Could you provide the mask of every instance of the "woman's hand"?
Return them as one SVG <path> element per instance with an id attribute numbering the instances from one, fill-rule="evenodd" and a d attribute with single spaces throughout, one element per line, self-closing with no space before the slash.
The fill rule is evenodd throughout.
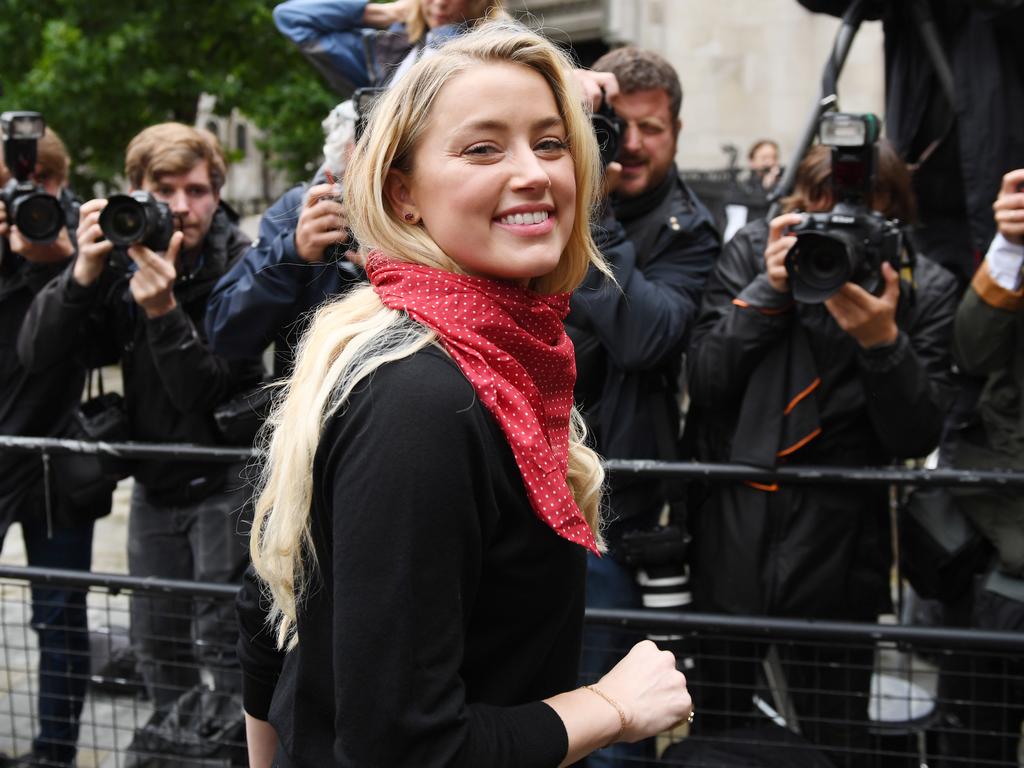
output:
<path id="1" fill-rule="evenodd" d="M 620 741 L 635 742 L 667 730 L 688 717 L 692 709 L 692 701 L 687 688 L 685 676 L 676 668 L 676 661 L 672 652 L 659 650 L 653 642 L 645 640 L 634 646 L 626 656 L 595 685 L 621 706 L 626 718 L 626 725 Z"/>

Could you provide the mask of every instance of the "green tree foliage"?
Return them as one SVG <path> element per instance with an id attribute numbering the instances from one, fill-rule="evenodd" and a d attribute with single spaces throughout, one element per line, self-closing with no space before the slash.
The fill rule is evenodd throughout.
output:
<path id="1" fill-rule="evenodd" d="M 306 177 L 308 166 L 318 158 L 323 139 L 320 122 L 339 98 L 330 92 L 293 46 L 275 28 L 271 16 L 272 0 L 121 0 L 111 3 L 94 0 L 0 0 L 0 109 L 39 110 L 65 140 L 75 164 L 73 183 L 85 193 L 94 181 L 108 182 L 123 170 L 123 152 L 130 138 L 147 125 L 168 120 L 194 122 L 199 94 L 206 91 L 217 96 L 217 111 L 225 115 L 237 106 L 268 134 L 263 146 L 294 179 Z"/>

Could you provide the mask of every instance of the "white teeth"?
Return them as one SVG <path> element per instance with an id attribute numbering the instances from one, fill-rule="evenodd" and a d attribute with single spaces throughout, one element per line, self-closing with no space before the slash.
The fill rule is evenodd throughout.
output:
<path id="1" fill-rule="evenodd" d="M 541 223 L 545 221 L 550 217 L 548 211 L 537 211 L 535 212 L 519 213 L 506 216 L 501 218 L 500 222 L 504 224 L 528 225 Z"/>

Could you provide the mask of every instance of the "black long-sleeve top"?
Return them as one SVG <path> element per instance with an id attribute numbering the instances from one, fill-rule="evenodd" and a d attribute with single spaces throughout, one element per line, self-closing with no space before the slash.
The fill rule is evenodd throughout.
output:
<path id="1" fill-rule="evenodd" d="M 411 356 L 380 367 L 326 426 L 314 460 L 311 527 L 318 567 L 317 578 L 298 608 L 299 646 L 286 655 L 279 679 L 251 582 L 239 601 L 242 629 L 238 648 L 245 675 L 246 710 L 259 718 L 267 709 L 266 695 L 274 688 L 268 716 L 282 742 L 276 759 L 281 766 L 410 767 L 451 766 L 537 768 L 558 765 L 568 750 L 568 738 L 559 716 L 540 700 L 575 686 L 582 625 L 585 550 L 557 536 L 531 509 L 508 442 L 456 365 L 437 347 L 429 347 Z"/>

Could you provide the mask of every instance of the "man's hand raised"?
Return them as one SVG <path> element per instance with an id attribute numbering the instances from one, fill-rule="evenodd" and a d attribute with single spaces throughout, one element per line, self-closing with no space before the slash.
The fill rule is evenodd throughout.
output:
<path id="1" fill-rule="evenodd" d="M 1010 242 L 1019 245 L 1024 245 L 1024 169 L 1018 169 L 1007 174 L 1003 177 L 1001 190 L 993 206 L 996 224 L 1000 233 Z"/>
<path id="2" fill-rule="evenodd" d="M 825 306 L 841 328 L 854 338 L 863 349 L 895 343 L 899 333 L 895 318 L 899 297 L 899 275 L 890 263 L 886 262 L 881 266 L 886 288 L 880 297 L 874 296 L 859 285 L 848 283 L 825 302 Z"/>
<path id="3" fill-rule="evenodd" d="M 157 254 L 139 243 L 128 248 L 128 255 L 139 268 L 132 274 L 129 285 L 134 301 L 145 311 L 147 318 L 155 318 L 166 314 L 177 306 L 173 291 L 176 275 L 175 265 L 183 240 L 183 233 L 179 231 L 172 236 L 167 252 Z"/>

